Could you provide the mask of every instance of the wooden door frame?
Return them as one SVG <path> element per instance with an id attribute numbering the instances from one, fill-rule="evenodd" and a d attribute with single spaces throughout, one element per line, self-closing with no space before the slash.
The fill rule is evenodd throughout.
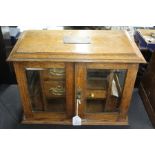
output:
<path id="1" fill-rule="evenodd" d="M 125 121 L 127 120 L 127 116 L 128 110 L 130 103 L 134 86 L 135 81 L 137 73 L 138 67 L 140 65 L 136 64 L 129 64 L 123 63 L 125 64 L 113 63 L 76 63 L 75 66 L 75 91 L 76 93 L 76 88 L 80 87 L 82 90 L 81 106 L 80 104 L 79 107 L 79 112 L 80 116 L 84 118 L 93 119 L 93 117 L 96 121 L 98 117 L 102 121 L 105 117 L 108 120 L 107 118 L 109 117 L 109 119 L 111 118 L 116 121 Z M 124 85 L 122 95 L 120 103 L 120 109 L 118 112 L 114 112 L 108 113 L 107 112 L 96 114 L 91 113 L 89 114 L 84 112 L 84 110 L 86 103 L 85 98 L 86 100 L 86 75 L 87 69 L 122 69 L 127 70 Z M 101 123 L 100 120 L 99 122 Z"/>
<path id="2" fill-rule="evenodd" d="M 54 121 L 55 122 L 62 120 L 64 120 L 70 118 L 70 120 L 72 115 L 73 117 L 74 109 L 74 68 L 74 64 L 72 63 L 62 63 L 44 62 L 14 62 L 14 66 L 16 74 L 18 85 L 20 91 L 21 99 L 23 107 L 24 113 L 24 118 L 23 122 L 29 123 L 42 122 L 50 123 Z M 63 65 L 65 65 L 66 73 L 66 113 L 60 112 L 61 113 L 53 112 L 33 112 L 32 108 L 31 101 L 29 94 L 27 83 L 26 73 L 25 72 L 25 68 L 49 68 L 52 66 L 59 67 Z"/>

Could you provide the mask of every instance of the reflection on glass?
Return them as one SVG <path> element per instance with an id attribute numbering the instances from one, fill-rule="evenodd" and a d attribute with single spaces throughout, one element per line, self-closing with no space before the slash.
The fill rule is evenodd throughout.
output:
<path id="1" fill-rule="evenodd" d="M 28 90 L 30 95 L 31 102 L 33 111 L 41 111 L 60 112 L 65 112 L 65 105 L 66 101 L 65 90 L 65 69 L 63 68 L 52 68 L 48 69 L 34 68 L 27 68 L 26 70 L 26 74 L 28 86 Z"/>
<path id="2" fill-rule="evenodd" d="M 88 69 L 87 72 L 87 79 L 86 102 L 85 111 L 89 113 L 104 112 L 113 112 L 118 111 L 120 103 L 120 101 L 122 93 L 122 89 L 123 89 L 126 72 L 126 70 L 118 70 L 100 69 Z"/>

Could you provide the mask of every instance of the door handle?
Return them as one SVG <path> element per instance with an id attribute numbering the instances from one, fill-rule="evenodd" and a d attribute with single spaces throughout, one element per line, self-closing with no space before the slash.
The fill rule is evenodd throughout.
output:
<path id="1" fill-rule="evenodd" d="M 78 116 L 79 104 L 81 104 L 81 89 L 79 87 L 76 92 L 76 116 Z"/>
<path id="2" fill-rule="evenodd" d="M 78 126 L 82 124 L 82 120 L 81 119 L 78 115 L 78 108 L 80 103 L 81 105 L 81 99 L 80 101 L 81 97 L 81 90 L 79 89 L 77 89 L 76 94 L 76 114 L 72 119 L 72 124 L 76 126 Z"/>
<path id="3" fill-rule="evenodd" d="M 80 99 L 79 100 L 81 99 L 81 89 L 79 87 L 76 92 L 76 99 Z"/>

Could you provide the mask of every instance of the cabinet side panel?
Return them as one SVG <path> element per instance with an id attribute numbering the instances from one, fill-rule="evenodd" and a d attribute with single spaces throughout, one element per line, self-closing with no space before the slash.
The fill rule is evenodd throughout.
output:
<path id="1" fill-rule="evenodd" d="M 26 118 L 32 118 L 33 116 L 32 110 L 31 103 L 29 96 L 27 85 L 27 82 L 25 72 L 23 65 L 16 62 L 14 62 L 14 66 L 16 74 L 16 78 L 17 78 L 18 85 L 20 92 L 21 99 L 23 106 L 24 114 Z"/>

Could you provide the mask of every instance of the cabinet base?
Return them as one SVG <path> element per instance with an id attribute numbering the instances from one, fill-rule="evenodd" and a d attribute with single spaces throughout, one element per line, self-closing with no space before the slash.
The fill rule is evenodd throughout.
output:
<path id="1" fill-rule="evenodd" d="M 82 119 L 82 125 L 128 125 L 128 116 L 126 119 L 122 120 L 119 121 L 110 119 L 108 120 L 103 120 L 105 119 L 101 120 L 85 119 Z M 71 119 L 60 120 L 46 119 L 33 120 L 31 119 L 26 119 L 21 122 L 24 124 L 48 124 L 63 125 L 72 125 L 72 123 Z"/>

